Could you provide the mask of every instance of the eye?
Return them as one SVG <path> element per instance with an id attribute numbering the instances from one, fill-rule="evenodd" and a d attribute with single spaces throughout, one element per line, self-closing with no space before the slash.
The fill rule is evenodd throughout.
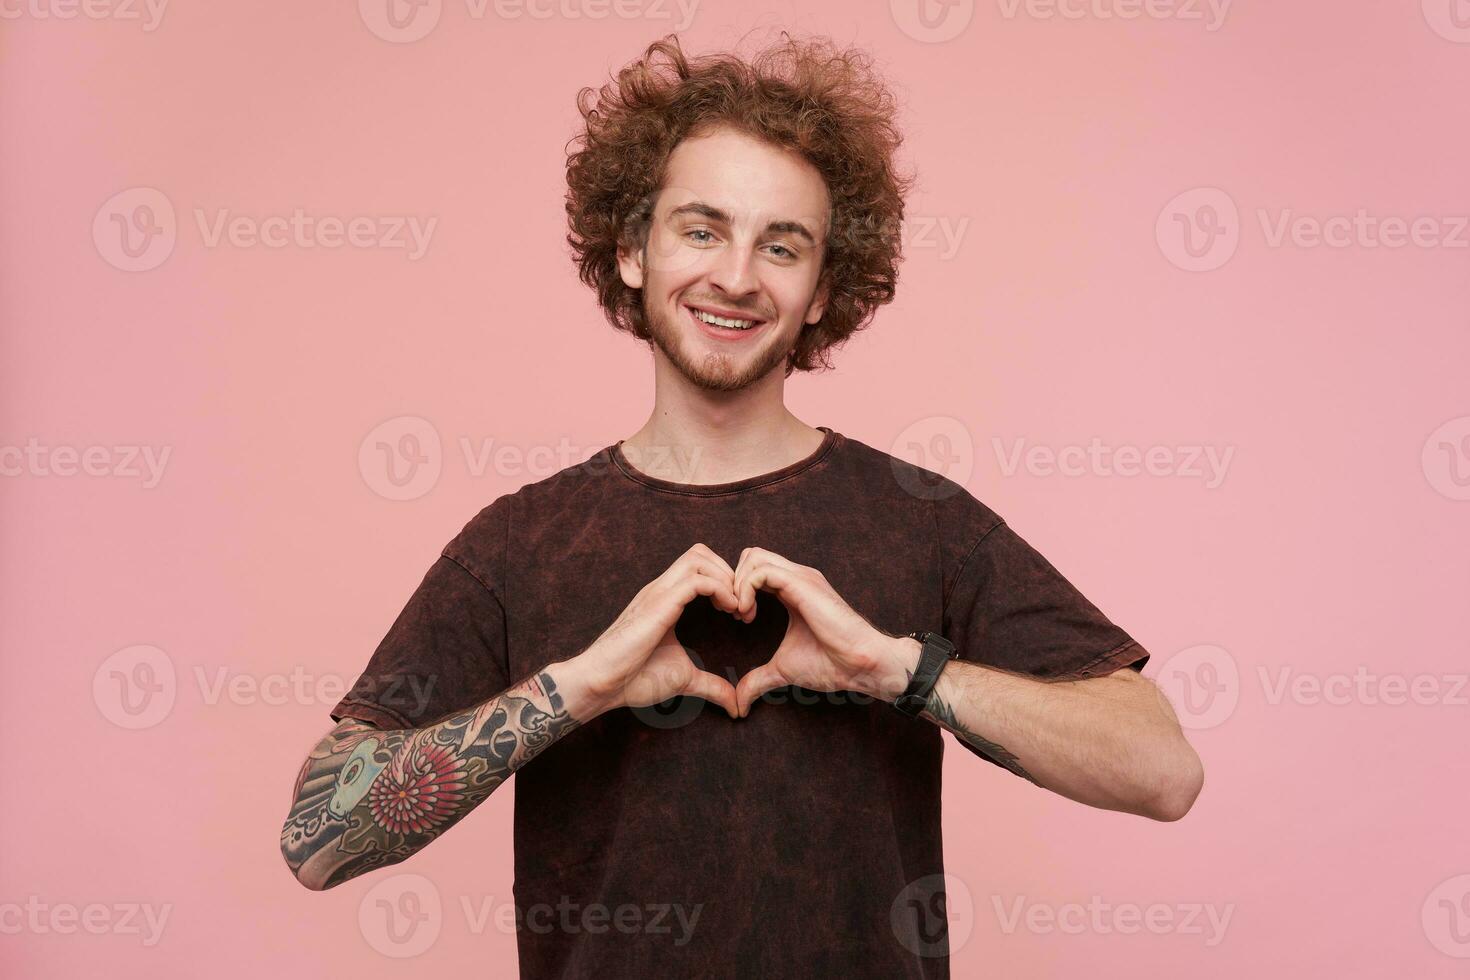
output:
<path id="1" fill-rule="evenodd" d="M 695 235 L 713 235 L 708 229 L 696 228 L 686 232 L 686 236 Z M 699 243 L 704 243 L 708 241 L 708 239 L 698 239 Z"/>
<path id="2" fill-rule="evenodd" d="M 797 254 L 786 247 L 786 246 L 777 244 L 771 247 L 783 253 L 780 257 L 785 258 L 795 258 Z"/>

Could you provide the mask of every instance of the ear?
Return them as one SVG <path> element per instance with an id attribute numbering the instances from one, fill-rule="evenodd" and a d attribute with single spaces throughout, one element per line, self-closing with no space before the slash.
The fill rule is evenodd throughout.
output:
<path id="1" fill-rule="evenodd" d="M 830 285 L 827 273 L 824 269 L 803 322 L 810 325 L 819 322 L 824 312 L 827 301 L 829 297 Z"/>
<path id="2" fill-rule="evenodd" d="M 636 251 L 632 250 L 625 244 L 619 244 L 617 252 L 617 260 L 622 281 L 630 289 L 642 289 L 644 282 L 644 261 L 647 249 L 639 247 Z"/>

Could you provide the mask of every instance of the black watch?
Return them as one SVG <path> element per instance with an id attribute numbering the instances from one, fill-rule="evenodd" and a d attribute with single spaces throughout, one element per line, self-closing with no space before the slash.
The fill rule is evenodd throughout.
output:
<path id="1" fill-rule="evenodd" d="M 918 664 L 907 688 L 893 703 L 896 709 L 910 718 L 916 718 L 924 708 L 944 666 L 956 656 L 955 645 L 935 631 L 915 631 L 905 635 L 920 641 L 923 647 Z"/>

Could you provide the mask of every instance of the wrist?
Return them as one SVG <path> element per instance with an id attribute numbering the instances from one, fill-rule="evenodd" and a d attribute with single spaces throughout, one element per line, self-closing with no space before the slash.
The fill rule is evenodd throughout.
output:
<path id="1" fill-rule="evenodd" d="M 618 706 L 614 692 L 606 690 L 596 682 L 596 675 L 584 652 L 566 660 L 551 664 L 544 668 L 544 672 L 550 674 L 567 713 L 578 722 L 584 724 L 601 714 Z"/>
<path id="2" fill-rule="evenodd" d="M 873 694 L 883 700 L 891 703 L 903 694 L 917 668 L 923 648 L 919 641 L 909 636 L 888 637 L 879 658 L 880 664 L 873 678 Z"/>

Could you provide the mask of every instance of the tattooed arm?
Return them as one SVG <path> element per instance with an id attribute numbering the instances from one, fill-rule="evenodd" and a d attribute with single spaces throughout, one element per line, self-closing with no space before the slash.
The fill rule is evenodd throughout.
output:
<path id="1" fill-rule="evenodd" d="M 282 830 L 281 847 L 287 864 L 301 883 L 314 891 L 329 888 L 373 869 L 401 862 L 448 830 L 516 771 L 557 740 L 600 712 L 599 702 L 587 695 L 574 663 L 570 661 L 550 665 L 479 705 L 423 728 L 383 731 L 355 719 L 344 719 L 311 751 L 298 776 L 294 800 Z"/>
<path id="2" fill-rule="evenodd" d="M 684 694 L 721 706 L 732 719 L 739 715 L 731 682 L 694 666 L 673 627 L 687 604 L 703 594 L 721 610 L 735 614 L 740 606 L 733 590 L 733 569 L 707 545 L 695 543 L 638 592 L 608 628 L 589 647 L 567 660 L 552 664 L 479 705 L 420 729 L 378 730 L 353 719 L 340 722 L 310 753 L 297 779 L 293 805 L 282 829 L 281 848 L 288 866 L 305 887 L 321 891 L 375 868 L 402 862 L 455 824 L 522 766 L 567 733 L 610 709 L 650 706 Z"/>
<path id="3" fill-rule="evenodd" d="M 1172 707 L 1152 682 L 1127 667 L 1103 676 L 1074 680 L 1047 680 L 956 659 L 944 667 L 920 717 L 940 725 L 1001 766 L 1032 783 L 1088 805 L 1169 821 L 1179 819 L 1190 809 L 1202 786 L 1203 772 L 1199 758 L 1184 737 Z M 922 645 L 910 637 L 896 637 L 890 650 L 902 669 L 891 674 L 905 687 L 917 666 Z M 882 692 L 886 700 L 896 700 L 903 688 L 896 679 Z"/>

